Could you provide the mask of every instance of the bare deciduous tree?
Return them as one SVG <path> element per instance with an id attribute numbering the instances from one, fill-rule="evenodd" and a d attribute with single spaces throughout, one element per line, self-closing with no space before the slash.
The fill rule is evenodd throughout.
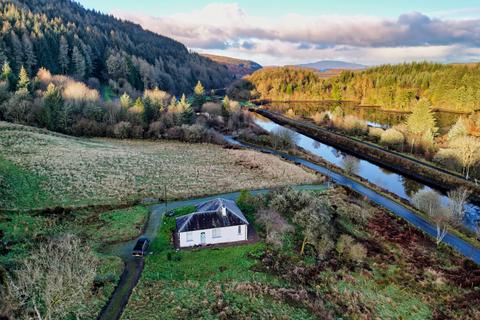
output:
<path id="1" fill-rule="evenodd" d="M 451 220 L 451 212 L 442 206 L 439 194 L 432 190 L 425 191 L 421 190 L 413 196 L 412 201 L 416 208 L 428 214 L 432 219 L 435 223 L 436 227 L 436 241 L 437 245 L 440 244 L 443 239 L 447 233 L 448 226 Z"/>
<path id="2" fill-rule="evenodd" d="M 464 136 L 456 139 L 451 143 L 451 147 L 455 150 L 455 154 L 463 169 L 463 173 L 467 179 L 471 178 L 470 177 L 470 171 L 472 167 L 480 161 L 480 140 L 473 137 L 468 136 Z"/>
<path id="3" fill-rule="evenodd" d="M 449 203 L 448 208 L 452 217 L 457 223 L 461 223 L 463 220 L 465 212 L 464 208 L 471 193 L 469 189 L 462 187 L 452 190 L 447 193 L 449 199 Z"/>
<path id="4" fill-rule="evenodd" d="M 289 224 L 285 220 L 277 211 L 270 209 L 263 209 L 258 212 L 257 222 L 265 227 L 266 235 L 266 242 L 278 247 L 282 246 L 283 235 L 288 232 L 293 232 L 294 228 Z"/>
<path id="5" fill-rule="evenodd" d="M 9 280 L 9 293 L 13 299 L 16 299 L 21 307 L 21 312 L 26 318 L 30 319 L 29 313 L 34 312 L 35 319 L 42 320 L 65 319 L 72 315 L 79 319 L 87 310 L 85 302 L 90 294 L 96 272 L 97 261 L 90 248 L 83 245 L 79 239 L 70 234 L 58 239 L 52 239 L 40 245 L 37 250 L 24 260 L 21 268 L 14 273 L 14 277 Z"/>

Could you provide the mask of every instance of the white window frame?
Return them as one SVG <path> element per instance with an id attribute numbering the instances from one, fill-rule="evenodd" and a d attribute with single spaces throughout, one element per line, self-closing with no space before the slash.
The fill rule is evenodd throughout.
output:
<path id="1" fill-rule="evenodd" d="M 238 228 L 238 235 L 242 235 L 242 225 L 239 225 Z"/>
<path id="2" fill-rule="evenodd" d="M 212 229 L 212 238 L 219 238 L 223 237 L 221 235 L 221 229 L 219 228 L 216 228 Z"/>
<path id="3" fill-rule="evenodd" d="M 186 241 L 188 242 L 192 242 L 193 240 L 193 232 L 186 232 Z"/>

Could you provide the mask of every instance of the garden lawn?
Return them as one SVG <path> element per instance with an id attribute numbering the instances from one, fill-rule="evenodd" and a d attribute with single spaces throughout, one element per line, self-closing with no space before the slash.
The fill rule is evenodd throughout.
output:
<path id="1" fill-rule="evenodd" d="M 265 248 L 264 244 L 260 243 L 209 249 L 185 250 L 175 252 L 170 240 L 171 230 L 174 226 L 175 217 L 165 217 L 163 225 L 151 246 L 152 254 L 147 257 L 141 279 L 130 299 L 122 319 L 183 319 L 187 318 L 204 319 L 217 319 L 228 314 L 234 314 L 238 316 L 252 316 L 258 318 L 314 319 L 305 309 L 274 300 L 267 296 L 259 295 L 251 295 L 237 291 L 236 286 L 243 283 L 262 283 L 278 287 L 285 284 L 279 279 L 266 273 L 253 271 L 258 261 L 258 256 Z M 177 210 L 176 216 L 193 212 L 194 207 L 185 207 Z"/>

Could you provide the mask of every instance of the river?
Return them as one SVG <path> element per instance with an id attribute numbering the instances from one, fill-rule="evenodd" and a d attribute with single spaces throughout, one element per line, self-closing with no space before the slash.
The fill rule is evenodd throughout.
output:
<path id="1" fill-rule="evenodd" d="M 414 194 L 421 190 L 432 190 L 432 188 L 400 174 L 396 173 L 372 163 L 341 151 L 333 147 L 319 142 L 313 139 L 289 129 L 286 129 L 292 131 L 295 135 L 297 145 L 307 151 L 315 155 L 336 166 L 344 169 L 348 166 L 357 175 L 367 180 L 371 183 L 400 197 L 410 202 Z M 465 216 L 464 223 L 468 228 L 473 229 L 480 217 L 480 207 L 470 203 L 465 206 Z M 272 132 L 283 127 L 262 116 L 253 113 L 255 123 L 267 131 Z M 447 206 L 449 200 L 444 194 L 441 198 L 443 205 Z"/>

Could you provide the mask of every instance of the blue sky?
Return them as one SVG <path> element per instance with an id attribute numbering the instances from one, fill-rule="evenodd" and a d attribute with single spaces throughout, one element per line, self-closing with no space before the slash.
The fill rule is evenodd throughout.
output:
<path id="1" fill-rule="evenodd" d="M 416 60 L 451 62 L 478 61 L 480 57 L 480 2 L 469 0 L 447 1 L 392 1 L 387 5 L 382 1 L 325 1 L 321 0 L 273 1 L 250 0 L 236 1 L 210 1 L 206 0 L 184 1 L 140 0 L 136 1 L 92 0 L 80 0 L 81 5 L 139 23 L 145 28 L 180 41 L 193 50 L 255 60 L 264 65 L 292 64 L 323 60 L 346 60 L 365 64 L 394 63 Z"/>

